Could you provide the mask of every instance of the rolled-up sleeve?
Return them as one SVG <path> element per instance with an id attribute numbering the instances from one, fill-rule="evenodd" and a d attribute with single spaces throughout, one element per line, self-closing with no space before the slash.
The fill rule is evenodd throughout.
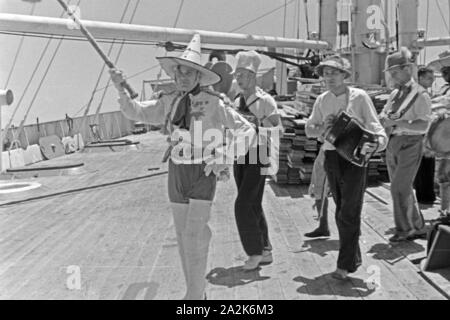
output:
<path id="1" fill-rule="evenodd" d="M 318 138 L 320 135 L 313 129 L 317 126 L 322 126 L 324 122 L 324 117 L 321 110 L 321 106 L 323 97 L 319 96 L 314 104 L 311 115 L 307 121 L 306 124 L 305 129 L 306 135 L 310 138 Z"/>
<path id="2" fill-rule="evenodd" d="M 166 100 L 164 96 L 159 99 L 139 102 L 130 98 L 129 96 L 124 93 L 121 93 L 118 100 L 122 112 L 128 119 L 136 121 L 140 121 L 149 124 L 157 125 L 164 124 L 165 118 L 165 108 Z"/>

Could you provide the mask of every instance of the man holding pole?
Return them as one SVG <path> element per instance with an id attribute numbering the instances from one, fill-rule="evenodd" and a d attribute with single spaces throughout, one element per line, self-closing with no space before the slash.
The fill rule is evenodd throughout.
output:
<path id="1" fill-rule="evenodd" d="M 216 188 L 217 179 L 227 175 L 229 165 L 234 161 L 228 159 L 229 153 L 224 151 L 223 140 L 216 141 L 214 150 L 207 150 L 211 145 L 211 141 L 206 138 L 209 132 L 224 132 L 226 128 L 232 129 L 235 136 L 254 136 L 254 130 L 248 122 L 223 101 L 219 95 L 204 88 L 220 81 L 220 76 L 201 65 L 200 36 L 196 33 L 182 57 L 158 57 L 161 66 L 169 76 L 175 80 L 177 90 L 169 94 L 160 94 L 156 99 L 142 102 L 132 99 L 122 86 L 124 78 L 120 71 L 112 70 L 111 77 L 119 93 L 121 110 L 129 119 L 151 124 L 163 124 L 172 137 L 169 157 L 168 194 L 171 205 L 181 260 L 187 286 L 187 291 L 184 299 L 191 300 L 205 299 L 205 275 L 211 232 L 208 224 Z M 236 148 L 245 152 L 246 148 Z"/>

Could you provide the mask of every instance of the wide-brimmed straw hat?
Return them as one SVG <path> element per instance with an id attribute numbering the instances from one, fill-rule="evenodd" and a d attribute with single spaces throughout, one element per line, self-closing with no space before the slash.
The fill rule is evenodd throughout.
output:
<path id="1" fill-rule="evenodd" d="M 323 61 L 316 67 L 316 71 L 319 76 L 323 76 L 323 71 L 324 67 L 329 67 L 340 70 L 346 74 L 346 78 L 350 78 L 352 74 L 351 69 L 351 65 L 349 61 L 349 60 L 338 55 L 334 55 L 327 58 Z"/>
<path id="2" fill-rule="evenodd" d="M 390 71 L 391 70 L 395 68 L 407 66 L 413 64 L 412 60 L 412 54 L 407 48 L 403 47 L 400 51 L 390 54 L 386 59 L 385 69 L 384 72 Z"/>
<path id="3" fill-rule="evenodd" d="M 445 67 L 450 67 L 450 51 L 445 51 L 439 55 L 439 59 L 433 61 L 428 64 L 428 68 L 438 72 L 442 70 Z"/>
<path id="4" fill-rule="evenodd" d="M 161 66 L 170 78 L 175 78 L 175 68 L 180 65 L 192 68 L 200 72 L 201 73 L 200 86 L 208 86 L 213 85 L 221 81 L 221 77 L 216 73 L 201 65 L 201 43 L 199 34 L 195 34 L 192 39 L 187 48 L 184 52 L 180 57 L 157 57 Z"/>

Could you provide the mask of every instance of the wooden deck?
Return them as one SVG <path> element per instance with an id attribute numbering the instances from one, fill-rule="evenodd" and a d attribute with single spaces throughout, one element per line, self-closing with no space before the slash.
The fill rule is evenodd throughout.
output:
<path id="1" fill-rule="evenodd" d="M 43 187 L 0 199 L 0 299 L 180 299 L 184 294 L 184 286 L 173 225 L 166 192 L 166 165 L 159 163 L 165 148 L 165 138 L 154 131 L 145 135 L 130 137 L 141 142 L 138 150 L 114 151 L 108 149 L 76 154 L 52 160 L 52 163 L 82 162 L 86 165 L 77 171 L 49 173 L 25 181 L 38 181 Z M 363 299 L 369 300 L 386 299 L 447 299 L 450 293 L 448 269 L 433 273 L 421 273 L 418 263 L 425 255 L 426 242 L 421 240 L 392 246 L 386 241 L 392 232 L 393 222 L 389 192 L 385 187 L 369 188 L 373 196 L 366 195 L 364 208 L 361 241 L 364 266 L 346 283 L 335 280 L 329 275 L 335 268 L 339 244 L 334 219 L 330 219 L 332 237 L 325 240 L 307 240 L 302 235 L 317 225 L 312 207 L 313 201 L 306 193 L 307 187 L 279 187 L 268 180 L 263 203 L 268 221 L 271 240 L 274 248 L 274 263 L 253 272 L 245 272 L 240 269 L 246 258 L 240 243 L 234 218 L 233 202 L 236 195 L 235 184 L 231 181 L 218 186 L 211 222 L 213 237 L 210 249 L 207 293 L 209 299 L 231 300 L 264 299 L 270 300 Z M 424 211 L 428 220 L 437 216 L 435 207 Z M 80 271 L 80 287 L 76 289 L 76 277 Z M 380 284 L 374 288 L 369 282 Z M 331 203 L 330 212 L 335 210 Z"/>

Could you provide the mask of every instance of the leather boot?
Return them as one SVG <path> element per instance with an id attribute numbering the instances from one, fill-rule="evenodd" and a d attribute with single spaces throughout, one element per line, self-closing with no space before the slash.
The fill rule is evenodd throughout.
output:
<path id="1" fill-rule="evenodd" d="M 190 199 L 189 208 L 186 221 L 186 226 L 183 233 L 183 239 L 185 258 L 188 276 L 187 292 L 184 300 L 204 300 L 206 284 L 206 271 L 209 246 L 212 234 L 208 224 L 212 203 L 211 201 L 196 200 Z"/>

